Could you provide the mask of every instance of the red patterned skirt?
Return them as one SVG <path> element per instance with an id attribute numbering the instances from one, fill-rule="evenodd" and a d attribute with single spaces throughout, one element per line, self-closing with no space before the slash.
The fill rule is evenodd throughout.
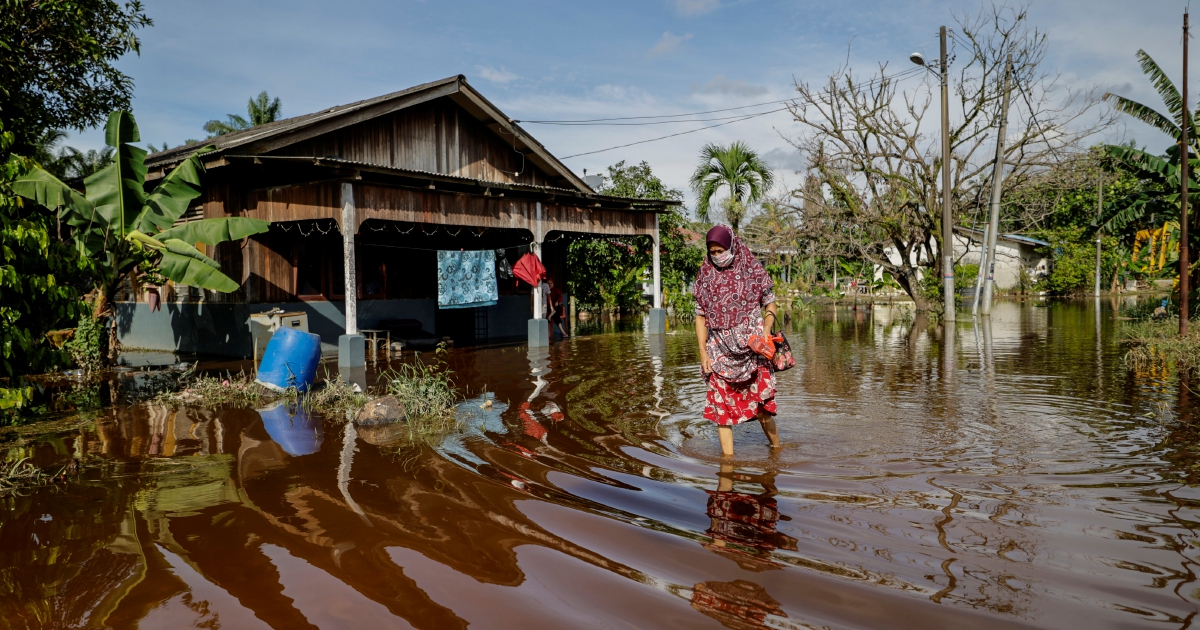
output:
<path id="1" fill-rule="evenodd" d="M 705 418 L 721 426 L 734 426 L 742 422 L 756 419 L 760 410 L 774 415 L 777 411 L 775 399 L 775 388 L 773 371 L 766 365 L 760 365 L 753 373 L 750 379 L 740 383 L 732 383 L 714 373 L 709 374 L 707 378 L 708 383 L 707 402 L 704 413 Z"/>

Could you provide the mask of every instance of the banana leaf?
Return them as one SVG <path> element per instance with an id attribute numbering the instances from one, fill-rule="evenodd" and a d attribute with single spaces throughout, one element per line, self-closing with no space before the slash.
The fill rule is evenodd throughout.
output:
<path id="1" fill-rule="evenodd" d="M 199 149 L 183 162 L 174 168 L 148 196 L 145 205 L 134 224 L 134 228 L 143 232 L 150 233 L 159 230 L 167 230 L 186 212 L 192 200 L 202 195 L 201 180 L 205 170 L 199 157 L 200 153 L 211 151 L 213 147 L 209 145 Z"/>
<path id="2" fill-rule="evenodd" d="M 94 202 L 99 216 L 104 220 L 106 229 L 116 237 L 123 238 L 133 226 L 146 202 L 146 195 L 142 187 L 147 170 L 144 163 L 147 152 L 128 143 L 140 141 L 140 137 L 136 124 L 128 112 L 119 111 L 111 113 L 106 129 L 106 143 L 116 149 L 113 163 L 86 178 L 85 183 L 88 198 Z"/>
<path id="3" fill-rule="evenodd" d="M 216 269 L 220 269 L 219 264 L 198 250 L 190 244 L 178 239 L 170 238 L 162 241 L 166 248 L 164 255 L 168 253 L 189 258 Z"/>
<path id="4" fill-rule="evenodd" d="M 174 238 L 190 243 L 200 242 L 209 245 L 240 239 L 250 235 L 266 232 L 269 228 L 270 222 L 264 220 L 241 217 L 209 219 L 189 222 L 163 231 L 157 234 L 156 238 L 163 239 Z"/>
<path id="5" fill-rule="evenodd" d="M 162 258 L 158 265 L 159 269 L 165 277 L 177 283 L 190 286 L 197 286 L 206 289 L 229 293 L 237 290 L 240 285 L 215 268 L 195 258 L 179 254 L 171 251 L 163 252 Z"/>
<path id="6" fill-rule="evenodd" d="M 69 206 L 75 209 L 72 218 L 76 216 L 90 217 L 95 208 L 94 204 L 82 194 L 72 189 L 52 174 L 39 166 L 33 165 L 28 172 L 12 182 L 12 189 L 15 194 L 28 198 L 47 208 L 54 209 L 64 208 Z M 67 221 L 73 227 L 78 224 Z"/>

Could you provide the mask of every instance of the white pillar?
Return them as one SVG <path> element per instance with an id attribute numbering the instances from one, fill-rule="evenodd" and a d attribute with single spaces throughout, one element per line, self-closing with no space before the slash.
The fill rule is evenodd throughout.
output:
<path id="1" fill-rule="evenodd" d="M 653 265 L 653 296 L 652 307 L 649 311 L 647 319 L 647 332 L 652 335 L 660 335 L 665 334 L 666 322 L 665 312 L 662 307 L 660 259 L 660 246 L 659 217 L 656 213 L 654 218 L 653 247 L 652 255 Z"/>
<path id="2" fill-rule="evenodd" d="M 339 371 L 347 383 L 354 383 L 365 389 L 365 342 L 362 336 L 358 335 L 356 295 L 357 291 L 355 253 L 355 238 L 357 226 L 353 183 L 343 182 L 341 189 L 342 205 L 341 230 L 343 238 L 344 262 L 344 276 L 345 334 L 340 336 L 338 342 L 338 359 Z"/>
<path id="3" fill-rule="evenodd" d="M 534 284 L 532 291 L 533 303 L 533 318 L 528 321 L 528 342 L 530 348 L 535 348 L 549 346 L 550 342 L 550 335 L 549 324 L 545 318 L 544 299 L 540 281 Z M 537 201 L 535 221 L 532 232 L 534 237 L 531 247 L 534 254 L 541 260 L 542 256 L 542 244 L 544 236 L 542 217 L 542 203 Z"/>
<path id="4" fill-rule="evenodd" d="M 536 202 L 536 219 L 532 249 L 534 253 L 543 264 L 545 264 L 542 255 L 543 228 L 542 219 L 542 206 L 541 202 Z M 534 285 L 533 290 L 534 305 L 533 310 L 534 319 L 541 319 L 544 317 L 543 304 L 544 297 L 542 295 L 540 282 Z"/>
<path id="5" fill-rule="evenodd" d="M 356 210 L 355 206 L 353 184 L 349 182 L 343 182 L 341 187 L 342 209 L 341 230 L 343 238 L 345 286 L 345 317 L 346 335 L 357 335 L 356 280 L 355 241 L 356 223 Z"/>
<path id="6" fill-rule="evenodd" d="M 659 226 L 659 217 L 656 213 L 655 218 L 655 228 L 653 236 L 653 250 L 652 254 L 653 264 L 653 308 L 657 309 L 662 308 L 661 279 L 660 266 L 660 246 L 661 244 Z"/>

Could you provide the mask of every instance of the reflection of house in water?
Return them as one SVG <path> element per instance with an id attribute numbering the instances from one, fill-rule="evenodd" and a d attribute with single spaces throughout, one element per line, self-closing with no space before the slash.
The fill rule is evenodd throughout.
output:
<path id="1" fill-rule="evenodd" d="M 116 497 L 86 496 L 80 500 L 104 503 L 106 532 L 98 521 L 83 539 L 71 533 L 84 512 L 48 493 L 40 494 L 35 512 L 55 515 L 42 530 L 37 519 L 23 518 L 0 534 L 9 549 L 27 548 L 31 530 L 41 531 L 60 561 L 8 562 L 7 591 L 21 593 L 13 602 L 39 601 L 32 588 L 57 591 L 63 610 L 54 616 L 82 626 L 131 627 L 173 608 L 190 610 L 188 618 L 232 628 L 247 625 L 211 615 L 204 602 L 228 601 L 224 608 L 275 628 L 334 627 L 317 619 L 323 611 L 343 611 L 360 621 L 373 615 L 390 625 L 399 617 L 417 627 L 462 628 L 468 622 L 430 596 L 395 558 L 410 551 L 482 584 L 516 588 L 527 581 L 516 554 L 520 546 L 544 547 L 640 583 L 656 583 L 654 578 L 548 531 L 516 507 L 527 496 L 501 483 L 488 482 L 477 472 L 437 456 L 426 459 L 416 480 L 400 471 L 393 449 L 360 448 L 348 463 L 348 450 L 330 445 L 315 451 L 303 445 L 336 440 L 341 428 L 323 430 L 304 419 L 265 427 L 256 411 L 205 412 L 136 406 L 134 413 L 101 423 L 81 447 L 107 456 L 126 472 Z M 340 487 L 335 470 L 353 465 L 352 479 L 382 479 L 382 485 L 351 483 L 352 500 Z M 26 613 L 0 605 L 7 620 Z M 313 588 L 327 580 L 331 589 Z"/>
<path id="2" fill-rule="evenodd" d="M 217 149 L 203 158 L 207 170 L 203 200 L 187 216 L 194 219 L 245 216 L 273 221 L 270 231 L 238 242 L 221 244 L 211 254 L 243 288 L 227 296 L 179 288 L 161 311 L 151 312 L 144 303 L 119 304 L 122 340 L 126 346 L 244 356 L 251 352 L 247 316 L 273 308 L 308 312 L 310 329 L 332 345 L 346 329 L 347 284 L 357 304 L 357 328 L 398 327 L 403 319 L 439 336 L 448 335 L 461 342 L 525 336 L 532 309 L 529 286 L 510 279 L 500 281 L 498 302 L 491 306 L 460 309 L 437 309 L 437 250 L 503 250 L 511 263 L 524 251 L 540 252 L 550 273 L 565 287 L 565 249 L 573 237 L 588 235 L 656 235 L 656 213 L 677 202 L 638 200 L 600 195 L 467 83 L 461 75 L 386 95 L 264 125 L 209 140 Z M 155 182 L 198 147 L 190 146 L 157 153 L 147 158 L 148 180 Z M 343 211 L 352 219 L 355 277 L 347 283 L 344 267 Z"/>

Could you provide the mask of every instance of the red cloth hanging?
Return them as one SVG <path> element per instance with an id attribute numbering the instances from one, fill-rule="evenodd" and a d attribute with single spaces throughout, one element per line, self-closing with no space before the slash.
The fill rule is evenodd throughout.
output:
<path id="1" fill-rule="evenodd" d="M 546 275 L 546 270 L 536 255 L 532 253 L 527 253 L 519 259 L 513 268 L 513 272 L 516 277 L 535 287 Z"/>

